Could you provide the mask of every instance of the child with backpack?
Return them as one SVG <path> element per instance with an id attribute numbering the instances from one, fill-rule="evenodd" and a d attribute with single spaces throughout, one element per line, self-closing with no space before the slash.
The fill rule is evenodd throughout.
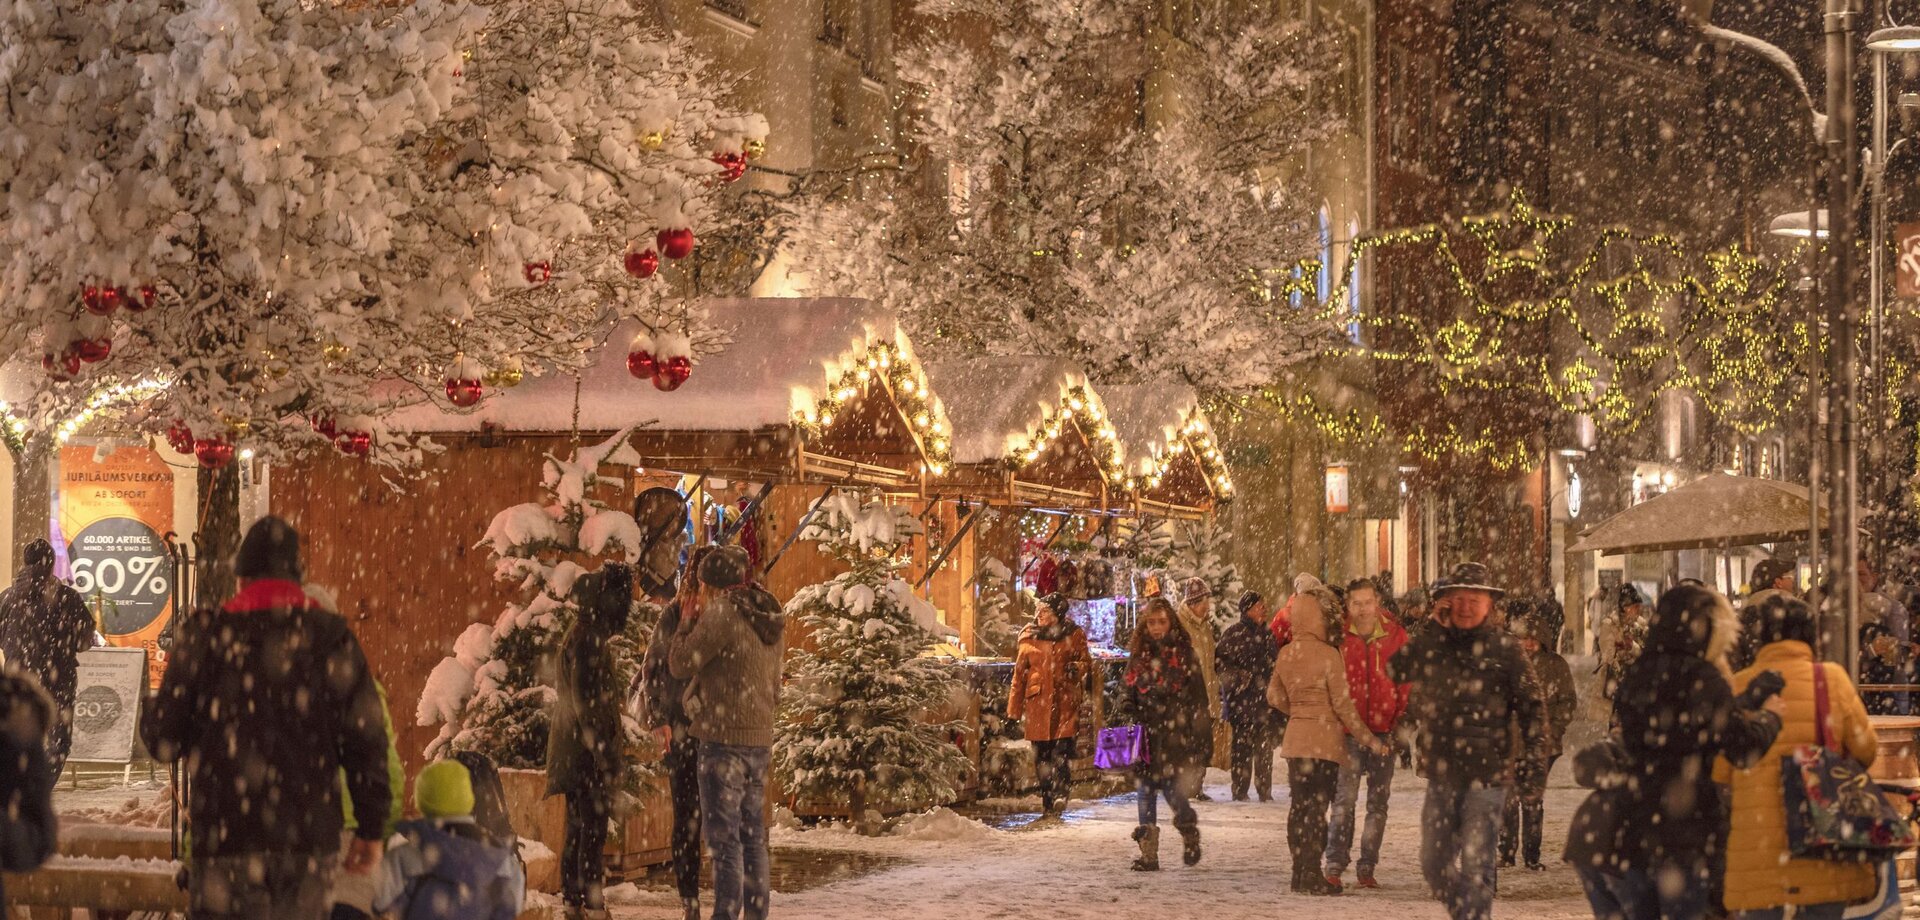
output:
<path id="1" fill-rule="evenodd" d="M 496 839 L 474 821 L 475 794 L 469 768 L 454 760 L 442 760 L 425 767 L 415 779 L 415 805 L 424 817 L 398 826 L 400 838 L 387 851 L 381 871 L 375 906 L 379 912 L 410 920 L 513 920 L 524 907 L 525 873 L 509 842 Z"/>

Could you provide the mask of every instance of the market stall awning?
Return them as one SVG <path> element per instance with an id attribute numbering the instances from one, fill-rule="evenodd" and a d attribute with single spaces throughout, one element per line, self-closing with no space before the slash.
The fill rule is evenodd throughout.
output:
<path id="1" fill-rule="evenodd" d="M 713 324 L 730 332 L 733 340 L 721 353 L 701 361 L 678 391 L 664 392 L 628 372 L 628 346 L 642 327 L 630 320 L 615 325 L 588 366 L 577 375 L 554 373 L 531 377 L 515 388 L 492 392 L 472 411 L 454 409 L 438 398 L 423 398 L 387 417 L 386 427 L 408 433 L 489 436 L 612 432 L 633 426 L 635 445 L 650 466 L 776 481 L 842 482 L 916 491 L 927 476 L 943 476 L 950 464 L 950 429 L 944 408 L 928 383 L 907 336 L 893 314 L 864 300 L 840 298 L 715 299 L 705 305 Z"/>
<path id="2" fill-rule="evenodd" d="M 1129 492 L 1141 512 L 1180 517 L 1198 517 L 1232 496 L 1232 481 L 1197 392 L 1187 384 L 1159 383 L 1101 387 L 1101 394 L 1112 417 L 1125 453 Z"/>
<path id="3" fill-rule="evenodd" d="M 1103 511 L 1109 506 L 1109 494 L 1125 477 L 1123 453 L 1114 424 L 1083 369 L 1066 359 L 1032 356 L 978 358 L 935 363 L 928 366 L 928 375 L 954 426 L 953 453 L 957 471 L 944 484 L 978 497 L 1061 509 Z"/>
<path id="4" fill-rule="evenodd" d="M 1610 555 L 1746 545 L 1801 539 L 1807 535 L 1810 523 L 1807 487 L 1783 481 L 1730 475 L 1716 472 L 1621 512 L 1589 528 L 1571 551 Z M 1821 510 L 1822 530 L 1827 528 L 1825 509 Z"/>

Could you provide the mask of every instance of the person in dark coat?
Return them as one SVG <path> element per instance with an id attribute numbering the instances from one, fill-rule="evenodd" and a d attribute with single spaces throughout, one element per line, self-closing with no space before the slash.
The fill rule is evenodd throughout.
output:
<path id="1" fill-rule="evenodd" d="M 1712 866 L 1726 842 L 1728 816 L 1724 799 L 1711 778 L 1717 757 L 1746 765 L 1764 754 L 1779 733 L 1782 682 L 1777 672 L 1737 697 L 1729 684 L 1724 659 L 1738 642 L 1739 624 L 1726 598 L 1704 587 L 1679 586 L 1663 595 L 1649 623 L 1644 651 L 1623 676 L 1614 700 L 1615 737 L 1576 757 L 1576 779 L 1598 788 L 1576 811 L 1564 856 L 1578 870 L 1597 918 L 1697 920 L 1711 907 Z"/>
<path id="2" fill-rule="evenodd" d="M 368 874 L 378 864 L 391 801 L 384 709 L 361 647 L 343 618 L 325 608 L 301 585 L 300 540 L 294 528 L 277 517 L 262 518 L 242 540 L 234 568 L 241 590 L 219 610 L 195 609 L 180 623 L 163 682 L 149 702 L 141 736 L 157 761 L 184 763 L 190 777 L 189 818 L 194 840 L 188 868 L 190 913 L 195 918 L 278 918 L 314 920 L 328 913 L 336 864 L 352 875 Z M 357 826 L 342 864 L 339 854 L 344 818 L 338 775 L 343 768 Z"/>
<path id="3" fill-rule="evenodd" d="M 1524 785 L 1544 766 L 1545 718 L 1541 693 L 1516 639 L 1490 622 L 1495 604 L 1505 592 L 1491 585 L 1486 565 L 1464 562 L 1454 568 L 1435 598 L 1436 617 L 1442 625 L 1416 636 L 1388 661 L 1389 677 L 1396 683 L 1416 683 L 1410 703 L 1421 724 L 1419 763 L 1429 785 L 1423 809 L 1422 870 L 1430 890 L 1446 903 L 1453 920 L 1489 920 L 1497 881 L 1496 848 L 1505 799 L 1515 780 Z M 1517 730 L 1521 755 L 1512 757 Z"/>
<path id="4" fill-rule="evenodd" d="M 1262 802 L 1272 801 L 1274 751 L 1278 740 L 1280 716 L 1265 699 L 1280 644 L 1266 625 L 1271 617 L 1270 608 L 1258 592 L 1247 591 L 1237 600 L 1241 619 L 1224 632 L 1216 649 L 1216 670 L 1221 688 L 1224 717 L 1231 727 L 1231 788 L 1234 801 L 1247 801 L 1251 784 Z"/>
<path id="5" fill-rule="evenodd" d="M 1545 767 L 1531 775 L 1532 782 L 1524 787 L 1516 787 L 1506 803 L 1500 847 L 1502 867 L 1514 866 L 1518 855 L 1529 871 L 1544 871 L 1542 857 L 1546 781 L 1563 750 L 1563 739 L 1577 712 L 1578 698 L 1570 663 L 1556 651 L 1562 624 L 1554 614 L 1559 608 L 1557 601 L 1536 599 L 1516 611 L 1507 626 L 1520 642 L 1542 690 L 1546 711 Z"/>
<path id="6" fill-rule="evenodd" d="M 1174 814 L 1172 822 L 1183 838 L 1183 861 L 1191 867 L 1202 858 L 1197 819 L 1181 781 L 1182 772 L 1204 762 L 1211 753 L 1210 720 L 1205 679 L 1195 659 L 1195 651 L 1169 600 L 1157 596 L 1144 603 L 1130 652 L 1130 661 L 1123 676 L 1126 712 L 1145 730 L 1147 757 L 1135 766 L 1139 825 L 1132 834 L 1141 851 L 1132 868 L 1143 872 L 1159 869 L 1157 803 L 1163 797 Z"/>
<path id="7" fill-rule="evenodd" d="M 682 902 L 684 920 L 700 920 L 699 891 L 702 856 L 701 817 L 699 802 L 697 743 L 691 736 L 683 699 L 687 682 L 673 678 L 668 665 L 668 641 L 691 614 L 698 597 L 697 572 L 701 557 L 710 547 L 698 549 L 676 581 L 674 571 L 685 543 L 687 512 L 685 499 L 674 489 L 652 488 L 635 498 L 633 517 L 643 530 L 643 562 L 637 575 L 642 594 L 662 611 L 636 677 L 642 708 L 642 723 L 662 741 L 673 812 L 671 852 L 677 890 Z"/>
<path id="8" fill-rule="evenodd" d="M 597 571 L 578 577 L 572 589 L 579 613 L 561 643 L 555 701 L 550 716 L 547 761 L 549 795 L 565 795 L 566 822 L 561 864 L 563 902 L 574 915 L 604 911 L 605 850 L 610 816 L 624 766 L 624 736 L 621 711 L 623 687 L 616 686 L 611 640 L 624 632 L 632 605 L 632 568 L 610 562 Z"/>
<path id="9" fill-rule="evenodd" d="M 23 566 L 13 585 L 0 594 L 0 656 L 34 675 L 57 707 L 47 746 L 49 766 L 56 776 L 63 770 L 71 745 L 72 715 L 77 689 L 78 654 L 96 645 L 96 625 L 80 593 L 55 578 L 55 550 L 47 539 L 35 539 L 23 549 Z"/>
<path id="10" fill-rule="evenodd" d="M 0 871 L 19 873 L 33 871 L 54 855 L 57 843 L 57 822 L 51 799 L 55 776 L 47 767 L 46 738 L 56 714 L 52 700 L 31 673 L 11 664 L 0 666 Z M 0 907 L 9 903 L 0 889 Z"/>

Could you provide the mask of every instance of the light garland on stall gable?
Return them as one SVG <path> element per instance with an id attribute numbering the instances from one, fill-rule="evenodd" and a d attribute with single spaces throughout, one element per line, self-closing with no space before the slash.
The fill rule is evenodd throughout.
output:
<path id="1" fill-rule="evenodd" d="M 1126 485 L 1129 492 L 1140 495 L 1158 488 L 1177 459 L 1191 449 L 1211 490 L 1223 500 L 1232 498 L 1234 486 L 1223 454 L 1203 409 L 1195 408 L 1183 415 L 1178 428 L 1164 443 L 1151 448 L 1150 454 L 1140 461 L 1136 474 L 1127 478 Z"/>
<path id="2" fill-rule="evenodd" d="M 843 369 L 836 378 L 829 372 L 826 395 L 815 400 L 813 407 L 795 410 L 794 422 L 805 430 L 817 434 L 831 428 L 848 403 L 868 392 L 876 384 L 887 393 L 909 423 L 908 430 L 926 459 L 921 472 L 938 477 L 953 467 L 951 429 L 943 407 L 930 387 L 924 369 L 904 355 L 901 348 L 892 342 L 880 341 L 869 344 L 863 355 L 856 349 L 836 362 Z"/>
<path id="3" fill-rule="evenodd" d="M 1069 387 L 1056 409 L 1046 410 L 1041 422 L 1028 433 L 1026 443 L 1007 459 L 1008 467 L 1016 472 L 1035 462 L 1065 433 L 1069 424 L 1077 427 L 1091 450 L 1105 480 L 1112 486 L 1126 485 L 1124 454 L 1117 432 L 1098 397 L 1084 386 Z"/>

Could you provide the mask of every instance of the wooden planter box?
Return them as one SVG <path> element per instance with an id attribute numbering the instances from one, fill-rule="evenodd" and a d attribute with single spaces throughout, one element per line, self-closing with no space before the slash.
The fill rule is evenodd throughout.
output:
<path id="1" fill-rule="evenodd" d="M 528 860 L 528 888 L 554 894 L 561 888 L 557 855 L 563 850 L 565 835 L 565 798 L 546 795 L 547 776 L 544 770 L 500 769 L 509 818 L 517 835 L 539 843 L 556 855 L 550 865 Z M 607 848 L 608 884 L 614 884 L 643 873 L 647 868 L 671 861 L 672 806 L 665 782 L 655 783 L 643 793 L 639 806 L 609 837 Z"/>

